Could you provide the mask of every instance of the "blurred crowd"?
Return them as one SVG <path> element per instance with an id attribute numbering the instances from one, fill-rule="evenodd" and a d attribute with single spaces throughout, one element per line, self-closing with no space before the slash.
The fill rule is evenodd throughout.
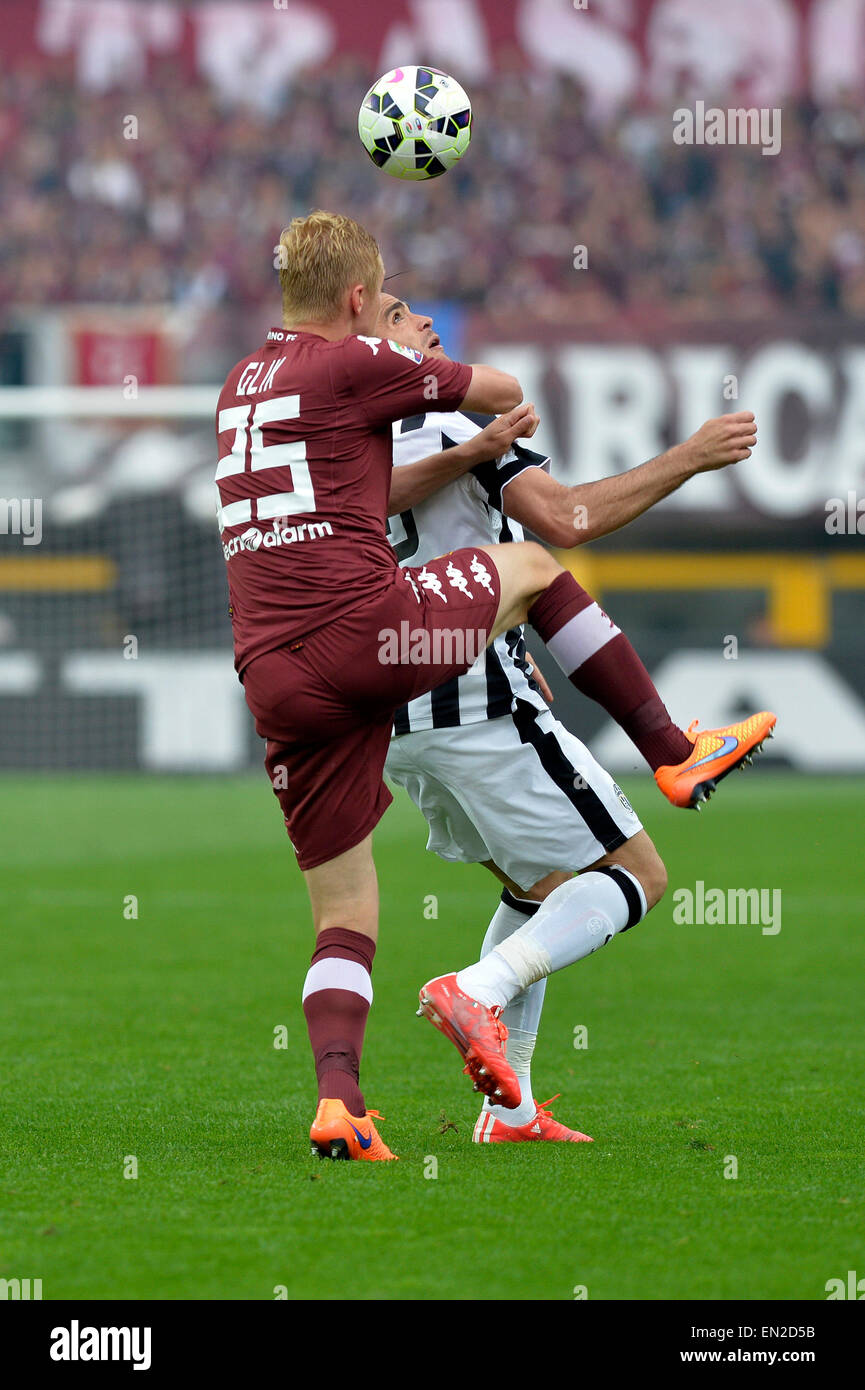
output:
<path id="1" fill-rule="evenodd" d="M 358 144 L 355 116 L 371 74 L 350 58 L 296 80 L 276 111 L 224 105 L 214 88 L 166 63 L 157 64 L 146 87 L 103 95 L 82 93 L 64 68 L 0 72 L 0 300 L 7 304 L 98 302 L 260 309 L 278 305 L 273 256 L 280 230 L 291 217 L 317 206 L 347 211 L 368 225 L 381 241 L 388 269 L 411 270 L 405 292 L 416 298 L 457 300 L 505 319 L 527 310 L 539 320 L 600 322 L 612 315 L 762 319 L 787 310 L 865 315 L 865 115 L 858 99 L 841 97 L 827 109 L 792 100 L 783 105 L 781 154 L 772 157 L 753 147 L 678 146 L 673 141 L 673 112 L 640 105 L 593 124 L 580 88 L 566 78 L 532 79 L 514 58 L 493 82 L 472 88 L 475 120 L 471 150 L 457 169 L 430 184 L 403 184 L 378 172 Z M 587 247 L 587 268 L 574 268 L 577 246 Z"/>

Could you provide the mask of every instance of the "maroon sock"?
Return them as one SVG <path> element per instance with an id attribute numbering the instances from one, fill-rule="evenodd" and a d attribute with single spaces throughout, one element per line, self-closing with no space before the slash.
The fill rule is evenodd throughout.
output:
<path id="1" fill-rule="evenodd" d="M 654 771 L 662 765 L 682 763 L 689 755 L 693 744 L 672 721 L 646 669 L 629 640 L 568 572 L 563 573 L 549 586 L 529 610 L 529 619 L 575 688 L 602 706 L 630 737 Z"/>
<path id="2" fill-rule="evenodd" d="M 315 1063 L 319 1100 L 329 1098 L 342 1100 L 351 1115 L 363 1116 L 367 1110 L 358 1082 L 365 1027 L 372 999 L 371 972 L 376 945 L 368 936 L 345 928 L 330 928 L 319 933 L 304 986 L 303 1007 Z"/>

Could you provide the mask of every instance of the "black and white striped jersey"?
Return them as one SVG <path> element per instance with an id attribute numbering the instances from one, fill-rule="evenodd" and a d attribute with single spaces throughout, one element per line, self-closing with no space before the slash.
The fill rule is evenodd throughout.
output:
<path id="1" fill-rule="evenodd" d="M 388 536 L 401 566 L 416 566 L 461 547 L 523 540 L 523 528 L 503 514 L 502 492 L 507 484 L 529 468 L 550 469 L 550 459 L 517 442 L 502 459 L 481 463 L 410 510 L 389 518 Z M 478 658 L 466 674 L 450 680 L 397 710 L 394 720 L 394 736 L 435 728 L 454 727 L 508 715 L 516 698 L 529 701 L 540 709 L 547 709 L 526 659 L 522 626 L 499 636 Z M 474 437 L 494 417 L 459 411 L 450 413 L 433 412 L 404 419 L 393 426 L 393 467 L 405 466 Z"/>

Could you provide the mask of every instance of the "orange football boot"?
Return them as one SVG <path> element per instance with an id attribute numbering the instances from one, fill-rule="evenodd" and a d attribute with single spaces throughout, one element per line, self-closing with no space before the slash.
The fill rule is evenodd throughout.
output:
<path id="1" fill-rule="evenodd" d="M 658 787 L 673 805 L 700 810 L 703 802 L 708 800 L 719 782 L 735 768 L 750 764 L 754 755 L 760 752 L 765 739 L 773 737 L 776 715 L 764 710 L 741 722 L 718 729 L 697 732 L 698 720 L 693 721 L 686 734 L 693 741 L 693 750 L 682 764 L 658 767 L 654 775 Z"/>
<path id="2" fill-rule="evenodd" d="M 474 1128 L 473 1143 L 486 1143 L 538 1141 L 579 1142 L 593 1142 L 591 1137 L 581 1132 L 569 1129 L 554 1119 L 549 1108 L 560 1097 L 556 1095 L 543 1104 L 535 1101 L 536 1115 L 522 1126 L 508 1125 L 487 1111 L 482 1111 Z"/>
<path id="3" fill-rule="evenodd" d="M 377 1110 L 368 1110 L 363 1117 L 352 1116 L 343 1102 L 337 1099 L 322 1099 L 319 1103 L 315 1119 L 310 1129 L 311 1153 L 322 1158 L 328 1157 L 335 1160 L 387 1161 L 395 1160 L 399 1157 L 392 1153 L 379 1136 L 371 1117 L 382 1118 Z"/>
<path id="4" fill-rule="evenodd" d="M 498 1016 L 502 1011 L 499 1006 L 488 1007 L 470 996 L 457 986 L 455 972 L 427 982 L 420 991 L 418 1016 L 424 1016 L 455 1045 L 465 1061 L 464 1072 L 472 1077 L 475 1088 L 506 1108 L 516 1108 L 521 1100 L 519 1080 L 507 1060 L 504 1047 L 509 1032 Z"/>

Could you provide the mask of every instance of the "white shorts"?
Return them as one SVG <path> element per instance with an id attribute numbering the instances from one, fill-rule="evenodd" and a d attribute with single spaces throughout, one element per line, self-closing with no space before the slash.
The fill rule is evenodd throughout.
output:
<path id="1" fill-rule="evenodd" d="M 548 710 L 540 711 L 520 701 L 521 710 L 512 715 L 457 727 L 417 731 L 392 739 L 384 771 L 396 783 L 405 788 L 429 824 L 428 849 L 448 861 L 474 863 L 491 860 L 524 890 L 554 871 L 580 871 L 642 830 L 641 823 L 619 787 L 582 744 Z"/>

